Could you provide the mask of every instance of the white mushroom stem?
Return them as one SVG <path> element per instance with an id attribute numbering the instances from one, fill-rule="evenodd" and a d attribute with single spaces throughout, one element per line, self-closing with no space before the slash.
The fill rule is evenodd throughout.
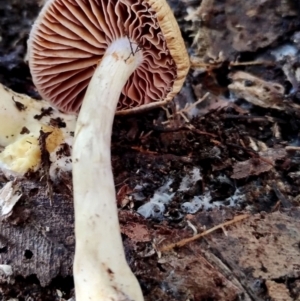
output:
<path id="1" fill-rule="evenodd" d="M 74 266 L 75 292 L 77 301 L 124 300 L 133 300 L 138 301 L 143 300 L 142 292 L 136 278 L 129 268 L 125 258 L 118 220 L 115 190 L 111 165 L 111 156 L 110 145 L 113 121 L 118 101 L 122 90 L 129 77 L 140 64 L 143 58 L 141 50 L 134 53 L 137 47 L 125 37 L 114 42 L 107 50 L 100 64 L 96 69 L 86 93 L 78 119 L 76 127 L 73 151 L 73 178 L 74 192 L 76 248 Z"/>

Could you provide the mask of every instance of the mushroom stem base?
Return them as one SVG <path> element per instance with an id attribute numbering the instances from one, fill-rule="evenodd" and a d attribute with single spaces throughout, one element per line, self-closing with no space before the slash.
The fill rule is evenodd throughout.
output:
<path id="1" fill-rule="evenodd" d="M 75 292 L 77 301 L 122 300 L 128 300 L 143 301 L 143 296 L 137 280 L 126 262 L 120 231 L 117 211 L 115 190 L 111 165 L 110 145 L 113 121 L 118 101 L 122 90 L 129 77 L 142 61 L 142 55 L 140 51 L 134 53 L 136 47 L 125 37 L 114 42 L 107 50 L 100 64 L 96 69 L 85 96 L 77 122 L 73 150 L 73 173 L 76 245 L 74 265 Z"/>

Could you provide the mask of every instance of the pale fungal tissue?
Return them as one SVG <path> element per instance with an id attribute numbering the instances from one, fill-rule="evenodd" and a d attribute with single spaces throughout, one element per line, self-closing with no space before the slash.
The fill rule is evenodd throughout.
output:
<path id="1" fill-rule="evenodd" d="M 168 178 L 164 184 L 155 191 L 153 196 L 149 201 L 138 208 L 137 212 L 146 218 L 163 219 L 166 210 L 166 206 L 172 201 L 176 194 L 189 191 L 199 181 L 203 179 L 199 168 L 193 167 L 181 180 L 179 187 L 176 191 L 172 189 L 171 185 L 174 181 L 174 179 Z M 238 206 L 245 201 L 245 194 L 240 189 L 236 188 L 234 194 L 230 197 L 224 200 L 213 201 L 210 191 L 205 191 L 200 195 L 194 195 L 189 201 L 181 203 L 181 210 L 186 213 L 193 214 L 201 210 L 207 210 L 215 208 L 228 207 L 234 207 Z M 134 193 L 131 194 L 135 201 L 140 201 L 144 200 L 143 189 L 147 185 L 137 185 L 134 190 Z M 229 182 L 233 185 L 230 180 L 225 176 L 220 176 L 218 180 Z"/>
<path id="2" fill-rule="evenodd" d="M 146 218 L 150 218 L 151 217 L 157 219 L 163 218 L 163 214 L 165 210 L 165 205 L 167 205 L 171 201 L 175 194 L 171 189 L 170 186 L 173 182 L 173 180 L 169 179 L 165 184 L 156 191 L 150 201 L 143 205 L 138 208 L 137 212 Z"/>
<path id="3" fill-rule="evenodd" d="M 56 179 L 57 167 L 62 171 L 67 171 L 71 170 L 71 152 L 63 152 L 61 148 L 66 148 L 66 143 L 71 150 L 72 147 L 73 135 L 76 119 L 76 115 L 67 115 L 60 112 L 44 100 L 39 101 L 31 98 L 28 96 L 19 94 L 14 92 L 0 84 L 0 118 L 1 122 L 0 133 L 0 169 L 4 172 L 6 176 L 20 177 L 29 171 L 35 171 L 39 169 L 41 165 L 41 150 L 42 148 L 40 140 L 41 131 L 45 133 L 49 133 L 45 141 L 45 147 L 49 154 L 50 162 L 50 175 L 52 179 Z"/>

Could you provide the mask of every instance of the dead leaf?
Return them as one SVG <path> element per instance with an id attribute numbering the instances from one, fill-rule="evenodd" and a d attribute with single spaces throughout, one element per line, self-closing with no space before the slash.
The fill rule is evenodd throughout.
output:
<path id="1" fill-rule="evenodd" d="M 141 242 L 146 242 L 151 241 L 151 239 L 149 231 L 145 225 L 137 223 L 131 222 L 127 222 L 126 224 L 121 227 L 121 232 L 131 239 L 134 243 Z"/>
<path id="2" fill-rule="evenodd" d="M 117 204 L 121 207 L 123 208 L 124 207 L 130 202 L 129 194 L 133 191 L 132 190 L 127 184 L 123 184 L 119 189 L 116 195 L 117 200 Z"/>
<path id="3" fill-rule="evenodd" d="M 248 177 L 252 175 L 258 175 L 262 173 L 270 171 L 274 166 L 275 161 L 279 159 L 283 159 L 286 155 L 286 150 L 282 148 L 282 149 L 271 149 L 258 153 L 260 157 L 256 157 L 245 161 L 235 163 L 233 166 L 233 173 L 231 178 L 236 179 L 240 179 Z"/>

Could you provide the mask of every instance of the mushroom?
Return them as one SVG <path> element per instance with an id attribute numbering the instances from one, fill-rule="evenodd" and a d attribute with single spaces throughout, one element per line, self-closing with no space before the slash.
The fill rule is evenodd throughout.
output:
<path id="1" fill-rule="evenodd" d="M 72 136 L 75 126 L 75 115 L 65 114 L 50 106 L 48 102 L 44 101 L 37 101 L 29 96 L 16 93 L 4 86 L 0 84 L 0 118 L 1 122 L 0 131 L 0 168 L 8 178 L 13 177 L 21 177 L 29 171 L 37 171 L 42 164 L 40 139 L 41 131 L 49 134 L 47 138 L 45 147 L 49 154 L 51 163 L 50 168 L 50 175 L 52 180 L 56 180 L 58 175 L 56 171 L 58 167 L 60 171 L 66 171 L 70 170 L 69 158 L 59 151 L 63 146 L 72 145 L 73 138 Z"/>
<path id="2" fill-rule="evenodd" d="M 162 0 L 48 0 L 43 8 L 32 29 L 29 40 L 29 62 L 33 80 L 41 95 L 64 112 L 79 112 L 75 133 L 72 158 L 73 162 L 73 173 L 76 247 L 74 262 L 74 272 L 76 300 L 132 300 L 144 300 L 137 280 L 126 263 L 120 232 L 117 211 L 115 190 L 111 165 L 110 144 L 114 114 L 126 114 L 140 111 L 163 105 L 172 100 L 181 88 L 189 68 L 189 60 L 179 28 L 168 4 Z"/>

